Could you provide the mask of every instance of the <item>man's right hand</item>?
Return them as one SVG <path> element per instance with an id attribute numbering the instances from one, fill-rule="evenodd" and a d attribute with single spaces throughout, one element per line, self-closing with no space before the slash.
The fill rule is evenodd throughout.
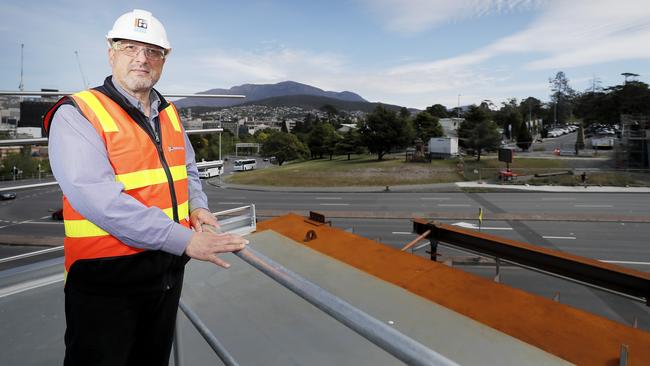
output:
<path id="1" fill-rule="evenodd" d="M 221 253 L 238 251 L 245 248 L 249 241 L 238 235 L 232 234 L 218 234 L 206 231 L 201 232 L 194 232 L 185 251 L 188 256 L 195 259 L 211 262 L 224 268 L 229 268 L 230 264 L 219 258 L 217 254 Z"/>

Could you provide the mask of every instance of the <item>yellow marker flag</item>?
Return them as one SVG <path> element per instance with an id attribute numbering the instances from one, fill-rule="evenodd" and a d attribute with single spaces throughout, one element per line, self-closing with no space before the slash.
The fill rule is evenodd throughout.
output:
<path id="1" fill-rule="evenodd" d="M 479 208 L 478 221 L 479 219 L 479 226 L 483 225 L 482 224 L 483 218 L 483 209 L 481 208 Z"/>

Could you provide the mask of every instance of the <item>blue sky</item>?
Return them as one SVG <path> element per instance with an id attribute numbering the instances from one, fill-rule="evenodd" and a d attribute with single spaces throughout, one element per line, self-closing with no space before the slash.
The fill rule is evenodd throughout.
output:
<path id="1" fill-rule="evenodd" d="M 16 90 L 20 79 L 20 44 L 25 43 L 24 89 L 56 88 L 63 90 L 81 90 L 83 82 L 74 52 L 78 51 L 82 67 L 90 85 L 97 85 L 111 72 L 107 61 L 105 35 L 119 15 L 134 8 L 150 10 L 165 26 L 173 49 L 157 88 L 163 92 L 194 92 L 249 83 L 273 83 L 286 80 L 302 82 L 327 90 L 356 92 L 368 100 L 421 108 L 437 103 L 453 107 L 459 102 L 464 105 L 490 99 L 496 104 L 513 97 L 520 99 L 532 96 L 548 101 L 548 78 L 563 70 L 576 90 L 583 91 L 591 86 L 595 76 L 604 87 L 622 83 L 622 72 L 638 73 L 640 81 L 650 82 L 650 7 L 647 0 L 408 0 L 252 1 L 115 1 L 98 3 L 85 1 L 28 1 L 6 0 L 0 4 L 0 90 Z"/>

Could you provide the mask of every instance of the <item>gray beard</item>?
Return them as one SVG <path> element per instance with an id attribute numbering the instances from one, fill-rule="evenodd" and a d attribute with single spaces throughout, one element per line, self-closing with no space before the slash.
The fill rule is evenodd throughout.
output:
<path id="1" fill-rule="evenodd" d="M 125 82 L 130 90 L 134 92 L 139 92 L 148 91 L 152 89 L 156 82 L 154 80 L 150 79 L 137 79 L 129 78 L 125 80 Z"/>

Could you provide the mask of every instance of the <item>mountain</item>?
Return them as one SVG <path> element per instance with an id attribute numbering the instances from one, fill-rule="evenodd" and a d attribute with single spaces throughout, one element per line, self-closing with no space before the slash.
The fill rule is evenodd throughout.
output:
<path id="1" fill-rule="evenodd" d="M 313 95 L 292 95 L 286 96 L 273 97 L 245 103 L 242 105 L 261 105 L 273 107 L 283 106 L 292 107 L 300 107 L 304 109 L 318 109 L 328 104 L 333 106 L 338 110 L 356 111 L 357 110 L 369 113 L 373 111 L 380 103 L 373 103 L 365 101 L 351 101 Z M 401 107 L 396 105 L 381 104 L 389 110 L 399 111 Z"/>
<path id="2" fill-rule="evenodd" d="M 197 98 L 183 98 L 174 103 L 180 108 L 199 106 L 214 107 L 223 107 L 237 105 L 277 97 L 281 97 L 301 95 L 308 95 L 329 98 L 336 100 L 351 102 L 368 102 L 357 94 L 347 91 L 340 92 L 326 91 L 312 86 L 291 81 L 286 81 L 274 84 L 246 84 L 233 87 L 229 89 L 213 89 L 198 93 L 201 94 L 241 94 L 247 97 L 244 99 L 219 99 Z"/>

